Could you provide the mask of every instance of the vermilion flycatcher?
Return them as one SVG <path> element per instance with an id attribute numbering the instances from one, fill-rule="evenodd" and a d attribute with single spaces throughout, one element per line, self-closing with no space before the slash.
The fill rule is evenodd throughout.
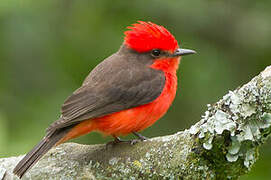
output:
<path id="1" fill-rule="evenodd" d="M 114 143 L 122 142 L 117 136 L 133 133 L 140 139 L 144 141 L 145 137 L 136 133 L 150 126 L 165 114 L 169 108 L 175 96 L 177 88 L 177 79 L 176 72 L 178 68 L 181 55 L 195 54 L 195 51 L 187 49 L 180 49 L 177 41 L 171 33 L 163 27 L 150 22 L 144 22 L 140 21 L 132 25 L 125 33 L 124 43 L 117 52 L 106 59 L 97 66 L 86 78 L 81 87 L 74 92 L 64 103 L 61 109 L 62 114 L 58 120 L 51 124 L 47 130 L 47 134 L 17 165 L 14 170 L 15 174 L 21 177 L 51 148 L 70 139 L 83 135 L 95 130 L 107 135 L 111 135 L 115 138 Z"/>

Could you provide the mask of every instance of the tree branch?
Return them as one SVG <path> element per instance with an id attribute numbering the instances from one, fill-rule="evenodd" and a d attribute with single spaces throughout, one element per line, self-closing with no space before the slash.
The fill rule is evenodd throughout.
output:
<path id="1" fill-rule="evenodd" d="M 208 109 L 200 121 L 189 129 L 172 135 L 162 137 L 158 137 L 132 146 L 128 144 L 120 144 L 106 149 L 105 145 L 81 145 L 73 143 L 65 143 L 53 149 L 42 158 L 22 179 L 48 179 L 50 178 L 61 179 L 146 179 L 150 178 L 157 179 L 236 179 L 241 175 L 247 173 L 255 162 L 259 155 L 258 150 L 259 146 L 264 143 L 271 132 L 271 66 L 269 66 L 259 75 L 254 78 L 248 83 L 242 87 L 230 92 L 226 95 L 218 102 L 212 105 L 208 105 Z M 0 179 L 15 179 L 12 170 L 16 164 L 23 156 L 0 159 Z"/>

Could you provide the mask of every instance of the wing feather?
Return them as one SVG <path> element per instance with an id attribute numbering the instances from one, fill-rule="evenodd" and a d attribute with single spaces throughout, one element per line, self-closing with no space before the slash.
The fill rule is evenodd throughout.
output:
<path id="1" fill-rule="evenodd" d="M 94 69 L 86 79 L 81 87 L 74 92 L 64 103 L 61 110 L 62 114 L 61 118 L 53 123 L 47 130 L 63 128 L 77 123 L 81 121 L 110 114 L 116 112 L 149 103 L 156 99 L 161 93 L 164 87 L 165 81 L 165 77 L 163 72 L 149 67 L 144 64 L 131 64 L 127 63 L 117 64 L 121 62 L 115 61 L 110 62 L 110 57 L 109 60 L 103 62 Z M 113 63 L 115 68 L 111 68 Z"/>

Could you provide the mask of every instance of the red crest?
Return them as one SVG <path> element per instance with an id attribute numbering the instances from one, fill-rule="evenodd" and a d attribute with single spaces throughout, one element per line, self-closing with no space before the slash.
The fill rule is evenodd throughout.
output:
<path id="1" fill-rule="evenodd" d="M 132 24 L 134 25 L 128 27 L 129 30 L 125 31 L 125 39 L 124 44 L 128 46 L 130 48 L 138 52 L 145 52 L 149 51 L 153 49 L 157 49 L 174 52 L 178 47 L 178 43 L 176 39 L 174 37 L 167 29 L 162 26 L 157 25 L 151 22 L 148 22 L 138 21 L 138 23 Z"/>

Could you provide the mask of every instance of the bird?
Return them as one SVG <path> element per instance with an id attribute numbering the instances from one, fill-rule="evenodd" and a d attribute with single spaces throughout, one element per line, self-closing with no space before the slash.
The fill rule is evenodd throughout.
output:
<path id="1" fill-rule="evenodd" d="M 181 56 L 197 53 L 193 50 L 180 48 L 178 42 L 172 34 L 163 26 L 147 21 L 138 21 L 128 27 L 124 34 L 124 40 L 118 51 L 107 58 L 95 67 L 85 79 L 80 87 L 71 94 L 64 102 L 61 108 L 61 116 L 47 128 L 46 134 L 38 144 L 20 160 L 12 172 L 20 178 L 45 154 L 52 148 L 71 139 L 96 131 L 114 138 L 113 144 L 124 142 L 119 137 L 133 133 L 140 140 L 147 140 L 139 132 L 151 126 L 166 113 L 175 98 L 177 89 L 177 77 L 176 73 L 180 63 Z"/>

